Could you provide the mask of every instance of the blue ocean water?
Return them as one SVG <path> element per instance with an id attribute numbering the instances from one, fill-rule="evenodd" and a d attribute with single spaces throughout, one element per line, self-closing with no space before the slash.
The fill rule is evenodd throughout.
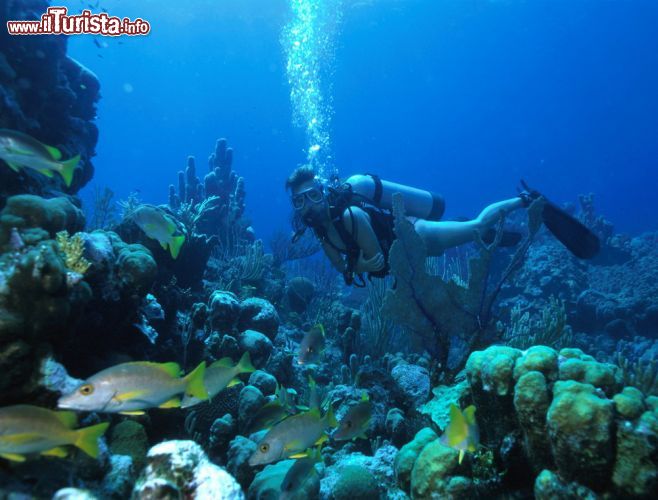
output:
<path id="1" fill-rule="evenodd" d="M 364 1 L 334 1 L 324 3 L 328 22 L 318 28 L 334 27 L 324 41 L 328 50 L 316 56 L 325 66 L 319 86 L 325 98 L 323 114 L 330 143 L 330 164 L 341 176 L 370 171 L 389 179 L 441 192 L 446 196 L 449 216 L 472 216 L 487 203 L 513 195 L 520 177 L 558 202 L 575 202 L 579 193 L 595 192 L 596 208 L 620 230 L 635 233 L 658 228 L 655 195 L 658 178 L 658 49 L 655 33 L 658 17 L 658 3 L 650 1 L 627 2 L 382 0 Z M 290 210 L 283 184 L 290 170 L 306 161 L 310 144 L 303 129 L 294 124 L 282 33 L 293 17 L 291 5 L 319 3 L 284 0 L 199 0 L 186 4 L 180 2 L 103 0 L 101 4 L 113 15 L 144 18 L 151 23 L 151 35 L 141 37 L 113 39 L 71 36 L 68 52 L 98 75 L 103 87 L 97 122 L 101 133 L 97 148 L 95 184 L 109 187 L 122 199 L 135 190 L 145 202 L 166 203 L 167 189 L 190 154 L 195 156 L 200 174 L 205 173 L 207 158 L 217 138 L 226 136 L 235 151 L 234 169 L 245 178 L 248 211 L 258 236 L 267 239 L 274 230 L 287 228 Z M 87 6 L 87 2 L 69 0 L 72 11 Z"/>

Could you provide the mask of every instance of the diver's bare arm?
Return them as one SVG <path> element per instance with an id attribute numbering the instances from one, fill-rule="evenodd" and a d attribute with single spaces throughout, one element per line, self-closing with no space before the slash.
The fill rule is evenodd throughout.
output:
<path id="1" fill-rule="evenodd" d="M 468 221 L 442 221 L 438 222 L 422 220 L 418 220 L 415 225 L 416 230 L 426 243 L 428 255 L 440 255 L 448 248 L 454 247 L 472 241 L 476 230 L 484 230 L 496 224 L 500 217 L 523 206 L 522 199 L 518 197 L 494 203 L 486 207 L 475 219 Z"/>
<path id="2" fill-rule="evenodd" d="M 379 254 L 383 254 L 382 249 L 372 228 L 368 214 L 360 208 L 356 207 L 352 207 L 343 213 L 343 222 L 345 227 L 355 238 L 357 244 L 362 252 L 365 259 L 369 259 Z"/>
<path id="3" fill-rule="evenodd" d="M 322 241 L 323 250 L 329 259 L 334 268 L 341 273 L 345 272 L 346 268 L 346 263 L 342 256 L 338 251 L 325 241 Z"/>
<path id="4" fill-rule="evenodd" d="M 386 261 L 382 249 L 371 225 L 370 218 L 366 212 L 357 207 L 352 207 L 343 213 L 343 222 L 346 229 L 353 235 L 360 250 L 358 258 L 353 270 L 357 273 L 367 273 L 381 271 L 386 265 Z"/>

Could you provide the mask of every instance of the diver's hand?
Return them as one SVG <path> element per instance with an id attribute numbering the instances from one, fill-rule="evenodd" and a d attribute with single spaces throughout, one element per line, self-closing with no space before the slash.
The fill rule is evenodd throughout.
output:
<path id="1" fill-rule="evenodd" d="M 363 251 L 360 251 L 359 257 L 355 267 L 355 272 L 359 273 L 376 272 L 382 270 L 385 266 L 385 261 L 383 253 L 379 252 L 369 259 L 365 259 L 363 255 Z"/>

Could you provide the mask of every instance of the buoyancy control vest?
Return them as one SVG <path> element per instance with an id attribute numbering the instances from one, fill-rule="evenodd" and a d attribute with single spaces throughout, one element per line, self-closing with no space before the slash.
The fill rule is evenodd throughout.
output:
<path id="1" fill-rule="evenodd" d="M 405 215 L 430 220 L 440 220 L 446 206 L 442 197 L 430 192 L 380 179 L 378 176 L 370 174 L 353 175 L 337 188 L 329 188 L 327 197 L 332 223 L 342 241 L 345 248 L 341 248 L 331 242 L 322 226 L 312 228 L 317 236 L 346 257 L 347 266 L 343 276 L 347 285 L 364 286 L 365 282 L 362 275 L 356 274 L 354 270 L 360 254 L 360 249 L 357 243 L 357 226 L 354 222 L 352 208 L 358 207 L 369 215 L 371 226 L 384 253 L 385 266 L 379 271 L 368 273 L 368 278 L 377 277 L 383 278 L 389 273 L 388 257 L 390 249 L 395 237 L 393 229 L 392 195 L 399 192 L 404 196 Z M 352 219 L 353 232 L 348 231 L 342 221 L 346 211 Z"/>

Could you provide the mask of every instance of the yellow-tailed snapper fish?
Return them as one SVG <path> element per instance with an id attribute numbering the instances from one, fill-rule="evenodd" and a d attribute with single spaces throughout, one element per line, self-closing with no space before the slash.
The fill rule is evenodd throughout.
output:
<path id="1" fill-rule="evenodd" d="M 200 363 L 194 370 L 182 378 L 178 363 L 130 362 L 121 364 L 105 369 L 89 378 L 72 393 L 62 396 L 57 403 L 60 408 L 84 411 L 130 414 L 144 414 L 143 410 L 156 407 L 163 408 L 181 407 L 179 395 L 183 393 L 201 399 L 207 399 L 207 393 L 203 381 L 205 370 L 205 362 Z"/>
<path id="2" fill-rule="evenodd" d="M 27 455 L 37 454 L 61 457 L 67 456 L 67 451 L 63 446 L 72 445 L 80 449 L 93 458 L 97 458 L 99 453 L 98 440 L 109 426 L 107 422 L 83 428 L 76 429 L 77 423 L 76 415 L 72 412 L 64 411 L 56 411 L 29 405 L 17 405 L 0 408 L 0 456 L 6 459 L 14 461 L 24 461 Z"/>
<path id="3" fill-rule="evenodd" d="M 367 439 L 366 432 L 369 428 L 372 415 L 372 404 L 368 397 L 367 393 L 363 392 L 361 400 L 357 404 L 350 407 L 339 423 L 338 427 L 332 435 L 333 440 L 348 440 L 358 438 L 362 438 Z"/>
<path id="4" fill-rule="evenodd" d="M 287 418 L 271 428 L 258 444 L 256 450 L 249 459 L 249 464 L 253 466 L 271 463 L 286 458 L 300 458 L 306 456 L 306 450 L 314 446 L 319 445 L 328 439 L 325 429 L 337 426 L 331 404 L 325 416 L 321 416 L 319 408 L 313 409 L 307 412 L 297 414 Z"/>
<path id="5" fill-rule="evenodd" d="M 156 207 L 149 205 L 141 205 L 131 214 L 134 221 L 149 238 L 157 240 L 163 249 L 169 251 L 173 259 L 177 258 L 185 241 L 185 235 L 179 234 L 178 227 L 172 218 L 162 210 Z"/>
<path id="6" fill-rule="evenodd" d="M 245 373 L 251 373 L 255 371 L 250 358 L 249 352 L 245 352 L 237 364 L 234 364 L 231 358 L 227 357 L 213 363 L 206 368 L 204 376 L 204 385 L 208 395 L 209 400 L 226 388 L 242 382 L 236 376 Z M 187 408 L 198 404 L 204 400 L 186 394 L 182 401 L 181 408 Z"/>
<path id="7" fill-rule="evenodd" d="M 77 155 L 65 161 L 61 161 L 62 154 L 57 148 L 45 145 L 27 134 L 18 131 L 6 129 L 0 129 L 0 158 L 13 170 L 18 172 L 23 168 L 34 170 L 48 177 L 52 177 L 56 171 L 63 179 L 68 188 L 71 184 L 73 179 L 74 171 L 80 160 L 81 156 Z"/>

